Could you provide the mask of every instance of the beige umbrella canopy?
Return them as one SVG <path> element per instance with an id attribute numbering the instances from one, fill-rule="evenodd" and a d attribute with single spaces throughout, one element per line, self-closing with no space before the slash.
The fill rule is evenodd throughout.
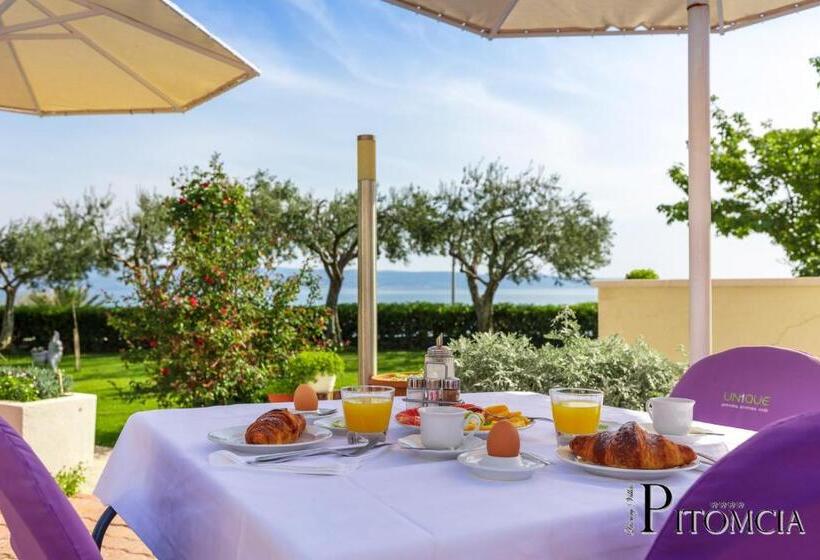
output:
<path id="1" fill-rule="evenodd" d="M 711 211 L 710 178 L 709 31 L 722 32 L 820 5 L 819 0 L 491 0 L 384 0 L 390 3 L 475 33 L 488 39 L 551 36 L 688 33 L 689 90 L 689 356 L 693 363 L 711 352 L 711 273 L 710 269 Z"/>
<path id="2" fill-rule="evenodd" d="M 185 111 L 257 75 L 258 70 L 206 31 L 174 5 L 163 0 L 0 0 L 0 109 L 44 115 L 65 114 L 171 112 Z"/>
<path id="3" fill-rule="evenodd" d="M 687 0 L 406 0 L 385 0 L 388 2 L 440 20 L 488 37 L 509 37 L 534 36 L 608 34 L 665 33 L 685 33 L 688 25 Z M 710 27 L 714 30 L 730 30 L 771 18 L 819 5 L 820 0 L 787 1 L 781 0 L 712 0 L 710 8 Z"/>

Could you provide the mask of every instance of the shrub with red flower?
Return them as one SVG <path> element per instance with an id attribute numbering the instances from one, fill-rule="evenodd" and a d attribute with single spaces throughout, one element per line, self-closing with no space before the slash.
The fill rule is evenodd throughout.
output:
<path id="1" fill-rule="evenodd" d="M 315 346 L 322 338 L 325 316 L 318 310 L 293 305 L 300 291 L 314 280 L 307 268 L 287 278 L 277 273 L 255 233 L 254 218 L 246 186 L 226 175 L 219 160 L 214 158 L 207 169 L 196 168 L 173 181 L 179 195 L 166 200 L 173 231 L 173 246 L 161 281 L 148 285 L 134 281 L 133 309 L 130 313 L 116 316 L 111 320 L 130 346 L 124 355 L 126 361 L 144 363 L 150 382 L 132 384 L 133 395 L 156 396 L 163 405 L 200 406 L 258 400 L 267 382 L 280 373 L 279 369 L 292 353 Z M 158 276 L 153 268 L 143 273 Z"/>

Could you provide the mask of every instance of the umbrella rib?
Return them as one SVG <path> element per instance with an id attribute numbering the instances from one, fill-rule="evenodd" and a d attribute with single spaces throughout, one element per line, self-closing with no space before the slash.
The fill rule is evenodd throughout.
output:
<path id="1" fill-rule="evenodd" d="M 82 32 L 78 30 L 69 23 L 63 22 L 59 24 L 70 33 L 81 40 L 89 47 L 108 60 L 132 78 L 176 110 L 179 110 L 179 104 L 173 101 L 158 88 L 107 51 L 93 41 Z M 56 16 L 45 7 L 37 0 L 27 0 L 32 4 L 51 17 Z"/>
<path id="2" fill-rule="evenodd" d="M 0 15 L 1 15 L 12 5 L 15 0 L 3 0 L 0 4 Z M 2 23 L 0 23 L 0 28 L 2 28 Z"/>
<path id="3" fill-rule="evenodd" d="M 14 45 L 12 41 L 9 41 L 8 44 L 10 51 L 28 91 L 29 95 L 36 111 L 41 114 L 42 109 L 27 75 L 20 61 Z"/>
<path id="4" fill-rule="evenodd" d="M 27 30 L 40 28 L 49 25 L 60 24 L 70 21 L 87 18 L 95 15 L 99 15 L 99 12 L 84 12 L 60 16 L 52 15 L 46 20 L 40 20 L 4 27 L 0 24 L 0 36 Z"/>
<path id="5" fill-rule="evenodd" d="M 149 33 L 190 49 L 209 57 L 247 72 L 251 69 L 250 65 L 241 60 L 237 60 L 210 50 L 190 42 L 177 36 L 120 13 L 108 7 L 99 5 L 92 1 L 86 0 L 71 0 L 90 9 L 95 8 L 101 13 L 127 24 L 137 27 Z M 190 22 L 190 19 L 185 19 Z"/>
<path id="6" fill-rule="evenodd" d="M 510 0 L 508 4 L 503 11 L 501 15 L 497 21 L 492 27 L 490 32 L 490 36 L 495 37 L 503 25 L 509 17 L 511 13 L 518 3 L 519 0 Z"/>

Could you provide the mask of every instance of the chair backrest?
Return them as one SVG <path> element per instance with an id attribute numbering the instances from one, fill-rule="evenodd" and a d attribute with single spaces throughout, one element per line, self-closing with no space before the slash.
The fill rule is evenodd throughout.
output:
<path id="1" fill-rule="evenodd" d="M 739 347 L 708 356 L 693 364 L 673 389 L 671 396 L 695 399 L 694 416 L 696 420 L 755 430 L 782 418 L 813 410 L 820 410 L 820 360 L 802 352 L 780 348 L 760 346 L 756 347 Z"/>
<path id="2" fill-rule="evenodd" d="M 21 560 L 55 559 L 68 560 L 101 560 L 101 555 L 82 521 L 43 464 L 28 445 L 4 419 L 0 417 L 0 509 L 10 532 L 11 547 Z"/>
<path id="3" fill-rule="evenodd" d="M 690 488 L 677 503 L 659 533 L 646 560 L 733 559 L 738 558 L 755 559 L 800 558 L 817 557 L 820 547 L 820 486 L 814 482 L 820 469 L 820 412 L 810 412 L 779 421 L 766 427 L 711 467 Z M 697 515 L 697 534 L 693 534 L 692 520 L 695 515 L 688 511 L 705 511 L 704 515 Z"/>

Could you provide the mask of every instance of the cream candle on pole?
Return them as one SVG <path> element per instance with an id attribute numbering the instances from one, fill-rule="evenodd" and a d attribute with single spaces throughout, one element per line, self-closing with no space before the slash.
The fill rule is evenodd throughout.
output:
<path id="1" fill-rule="evenodd" d="M 367 384 L 371 376 L 377 372 L 377 318 L 376 295 L 377 220 L 376 213 L 376 166 L 375 139 L 373 135 L 359 135 L 357 141 L 358 181 L 358 325 L 357 333 L 358 343 L 358 379 L 360 384 Z"/>

